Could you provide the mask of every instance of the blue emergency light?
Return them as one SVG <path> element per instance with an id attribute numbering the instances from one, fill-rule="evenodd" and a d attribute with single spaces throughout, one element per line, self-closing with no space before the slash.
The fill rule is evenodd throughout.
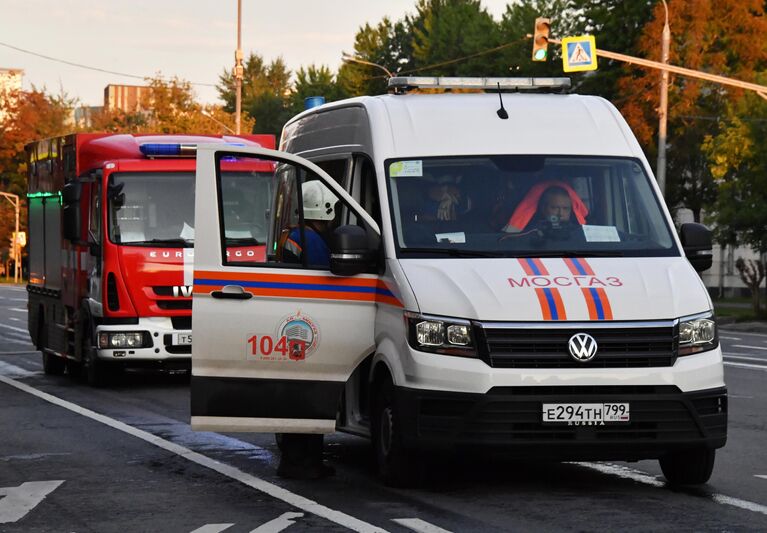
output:
<path id="1" fill-rule="evenodd" d="M 141 153 L 150 158 L 165 157 L 193 157 L 196 155 L 197 145 L 189 143 L 146 143 L 139 146 Z M 222 143 L 228 146 L 245 147 L 245 143 Z"/>
<path id="2" fill-rule="evenodd" d="M 196 153 L 196 144 L 164 143 L 147 143 L 139 146 L 141 153 L 148 157 L 175 157 L 194 156 Z"/>

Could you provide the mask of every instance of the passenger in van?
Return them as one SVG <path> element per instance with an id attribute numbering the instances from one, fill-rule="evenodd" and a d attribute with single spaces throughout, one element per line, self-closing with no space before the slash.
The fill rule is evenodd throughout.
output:
<path id="1" fill-rule="evenodd" d="M 565 182 L 552 180 L 537 184 L 530 189 L 509 220 L 504 230 L 509 233 L 527 231 L 545 224 L 557 226 L 585 225 L 588 209 L 573 188 Z"/>
<path id="2" fill-rule="evenodd" d="M 470 208 L 469 202 L 458 186 L 459 178 L 448 176 L 444 176 L 429 182 L 423 194 L 418 211 L 415 216 L 415 221 L 420 222 L 427 221 L 449 222 L 457 220 L 460 215 Z"/>
<path id="3" fill-rule="evenodd" d="M 304 247 L 301 246 L 301 232 L 299 227 L 294 227 L 290 232 L 285 242 L 283 256 L 289 254 L 295 257 L 297 262 L 303 262 L 305 252 L 308 266 L 330 269 L 330 249 L 326 241 L 329 233 L 331 224 L 334 219 L 338 200 L 336 196 L 319 181 L 311 181 L 304 184 L 302 188 L 302 195 L 304 214 Z"/>

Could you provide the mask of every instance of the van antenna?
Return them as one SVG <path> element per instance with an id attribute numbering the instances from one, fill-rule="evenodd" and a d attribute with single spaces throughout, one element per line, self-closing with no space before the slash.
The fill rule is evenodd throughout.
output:
<path id="1" fill-rule="evenodd" d="M 504 120 L 509 118 L 509 116 L 507 112 L 504 107 L 501 92 L 500 83 L 498 83 L 498 92 L 500 103 L 500 107 L 497 111 L 497 114 L 499 118 Z"/>

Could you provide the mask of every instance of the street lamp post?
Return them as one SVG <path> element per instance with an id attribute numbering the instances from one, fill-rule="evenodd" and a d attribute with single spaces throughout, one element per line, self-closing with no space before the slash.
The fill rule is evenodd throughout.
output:
<path id="1" fill-rule="evenodd" d="M 235 52 L 235 67 L 234 71 L 236 87 L 235 118 L 235 132 L 238 136 L 241 132 L 241 99 L 243 75 L 243 71 L 244 71 L 242 63 L 243 55 L 241 47 L 241 10 L 242 0 L 238 0 L 237 31 L 237 48 Z"/>
<path id="2" fill-rule="evenodd" d="M 342 53 L 342 58 L 344 61 L 356 63 L 375 67 L 380 69 L 384 71 L 390 79 L 395 75 L 385 67 L 379 64 L 360 59 L 348 54 L 346 52 Z"/>
<path id="3" fill-rule="evenodd" d="M 207 118 L 219 125 L 226 130 L 231 133 L 236 134 L 235 130 L 233 130 L 228 126 L 211 115 L 211 114 L 204 110 L 203 109 L 200 113 Z"/>
<path id="4" fill-rule="evenodd" d="M 666 149 L 667 127 L 668 101 L 668 90 L 669 70 L 662 70 L 661 79 L 659 111 L 658 155 L 656 172 L 658 184 L 662 195 L 665 196 L 666 176 Z M 668 19 L 668 9 L 666 1 L 663 1 L 665 12 L 665 22 L 662 34 L 662 45 L 661 62 L 666 65 L 669 59 L 670 39 L 670 31 Z"/>
<path id="5" fill-rule="evenodd" d="M 19 258 L 20 252 L 18 238 L 19 240 L 19 226 L 20 208 L 19 197 L 14 194 L 4 192 L 0 192 L 0 195 L 4 196 L 15 208 L 15 232 L 13 240 L 12 238 L 12 243 L 14 255 L 14 282 L 18 284 L 20 273 L 20 263 Z"/>

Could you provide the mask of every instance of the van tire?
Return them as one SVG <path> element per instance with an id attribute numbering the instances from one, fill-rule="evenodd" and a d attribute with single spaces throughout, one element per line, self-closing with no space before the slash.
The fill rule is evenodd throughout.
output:
<path id="1" fill-rule="evenodd" d="M 670 453 L 659 459 L 661 469 L 669 484 L 674 485 L 697 485 L 706 483 L 710 478 L 712 473 L 715 460 L 716 449 L 708 448 L 698 448 L 698 449 L 678 451 Z"/>
<path id="2" fill-rule="evenodd" d="M 373 400 L 372 427 L 372 443 L 379 476 L 384 483 L 389 486 L 406 488 L 417 485 L 421 479 L 421 466 L 417 460 L 415 451 L 404 447 L 402 433 L 400 427 L 400 414 L 394 400 L 394 384 L 388 375 L 378 382 Z"/>

